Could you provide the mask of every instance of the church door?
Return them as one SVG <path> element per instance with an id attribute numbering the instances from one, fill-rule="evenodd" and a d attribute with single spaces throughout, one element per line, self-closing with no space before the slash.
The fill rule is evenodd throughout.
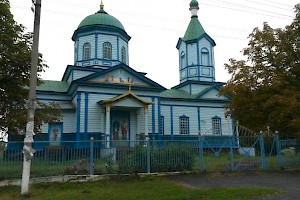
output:
<path id="1" fill-rule="evenodd" d="M 130 114 L 129 112 L 121 111 L 113 111 L 111 114 L 111 139 L 114 141 L 125 141 L 130 140 Z"/>

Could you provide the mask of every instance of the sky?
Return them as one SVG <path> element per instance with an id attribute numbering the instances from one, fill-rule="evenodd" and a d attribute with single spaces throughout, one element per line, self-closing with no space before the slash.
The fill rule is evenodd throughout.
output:
<path id="1" fill-rule="evenodd" d="M 103 0 L 105 11 L 120 20 L 126 31 L 132 38 L 129 42 L 129 66 L 137 71 L 147 73 L 147 77 L 167 88 L 172 87 L 179 84 L 179 59 L 176 47 L 179 38 L 183 37 L 189 23 L 191 15 L 189 9 L 190 0 Z M 231 78 L 224 67 L 230 58 L 245 59 L 240 51 L 248 45 L 248 37 L 255 27 L 262 27 L 263 22 L 267 22 L 274 28 L 282 28 L 291 23 L 295 15 L 294 7 L 300 0 L 287 0 L 283 1 L 275 0 L 198 0 L 200 9 L 198 13 L 199 19 L 207 34 L 211 36 L 216 42 L 215 51 L 215 59 L 216 81 L 225 82 Z M 87 16 L 96 13 L 99 9 L 101 0 L 42 0 L 41 23 L 39 49 L 49 67 L 42 75 L 43 80 L 61 80 L 67 65 L 74 65 L 74 44 L 71 38 L 74 32 L 82 20 Z M 33 0 L 10 0 L 12 13 L 15 20 L 26 27 L 28 32 L 33 32 L 34 15 L 31 9 Z"/>

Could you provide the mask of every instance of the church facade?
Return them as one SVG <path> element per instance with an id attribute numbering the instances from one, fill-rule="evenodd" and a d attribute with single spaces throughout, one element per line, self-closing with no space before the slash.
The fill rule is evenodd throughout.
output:
<path id="1" fill-rule="evenodd" d="M 197 0 L 191 0 L 190 9 L 192 16 L 184 37 L 179 38 L 177 45 L 179 60 L 179 84 L 168 89 L 146 77 L 145 73 L 137 71 L 130 67 L 128 53 L 130 37 L 120 21 L 106 12 L 102 3 L 98 12 L 83 19 L 72 36 L 74 43 L 74 65 L 68 65 L 61 81 L 46 81 L 41 85 L 37 87 L 37 99 L 42 102 L 54 102 L 60 105 L 62 112 L 62 121 L 52 124 L 43 124 L 42 129 L 42 136 L 44 141 L 49 141 L 49 145 L 56 146 L 65 141 L 87 141 L 92 137 L 97 140 L 118 141 L 138 140 L 147 137 L 151 139 L 168 140 L 179 140 L 193 137 L 200 133 L 215 136 L 232 135 L 232 119 L 225 117 L 225 105 L 230 101 L 226 96 L 218 96 L 218 92 L 225 83 L 215 82 L 215 74 L 214 51 L 215 42 L 204 30 L 198 19 L 197 13 L 199 9 Z"/>

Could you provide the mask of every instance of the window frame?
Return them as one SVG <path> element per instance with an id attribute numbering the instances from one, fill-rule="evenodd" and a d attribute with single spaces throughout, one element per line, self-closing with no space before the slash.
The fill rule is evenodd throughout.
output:
<path id="1" fill-rule="evenodd" d="M 188 132 L 190 132 L 189 127 L 189 117 L 185 116 L 187 115 L 183 115 L 179 117 L 179 131 L 180 135 L 187 135 L 191 134 Z"/>
<path id="2" fill-rule="evenodd" d="M 106 42 L 104 43 L 103 44 L 103 59 L 111 60 L 112 58 L 112 46 L 110 42 Z"/>
<path id="3" fill-rule="evenodd" d="M 90 60 L 91 58 L 91 44 L 87 42 L 85 44 L 84 42 L 83 49 L 83 60 Z"/>
<path id="4" fill-rule="evenodd" d="M 222 121 L 220 117 L 216 116 L 212 118 L 212 134 L 215 135 L 222 135 L 222 125 L 221 121 Z"/>
<path id="5" fill-rule="evenodd" d="M 210 66 L 210 61 L 209 56 L 210 54 L 208 49 L 206 48 L 202 48 L 201 51 L 201 65 L 206 66 Z M 204 63 L 204 60 L 206 60 L 208 61 Z M 204 55 L 205 57 L 207 59 L 204 59 Z"/>

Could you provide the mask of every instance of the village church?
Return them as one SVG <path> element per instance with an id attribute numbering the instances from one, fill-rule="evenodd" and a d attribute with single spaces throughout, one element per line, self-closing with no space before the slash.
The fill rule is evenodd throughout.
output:
<path id="1" fill-rule="evenodd" d="M 137 71 L 129 66 L 129 43 L 131 38 L 120 21 L 107 13 L 102 2 L 99 11 L 84 18 L 79 24 L 72 37 L 74 44 L 74 65 L 68 65 L 61 81 L 45 80 L 43 84 L 37 87 L 37 100 L 44 102 L 54 102 L 60 105 L 62 112 L 62 121 L 52 124 L 43 124 L 41 133 L 44 141 L 49 141 L 49 146 L 58 146 L 65 141 L 88 141 L 92 136 L 96 140 L 104 140 L 108 142 L 119 141 L 132 141 L 146 138 L 160 140 L 183 140 L 201 134 L 206 134 L 214 136 L 232 135 L 232 119 L 226 118 L 224 106 L 230 101 L 227 97 L 218 95 L 219 91 L 225 83 L 215 82 L 215 63 L 214 52 L 215 42 L 205 31 L 198 18 L 199 5 L 197 0 L 191 0 L 190 5 L 191 18 L 183 37 L 179 37 L 176 47 L 178 51 L 178 68 L 172 68 L 168 70 L 178 70 L 178 84 L 169 89 L 146 77 L 146 73 Z"/>

